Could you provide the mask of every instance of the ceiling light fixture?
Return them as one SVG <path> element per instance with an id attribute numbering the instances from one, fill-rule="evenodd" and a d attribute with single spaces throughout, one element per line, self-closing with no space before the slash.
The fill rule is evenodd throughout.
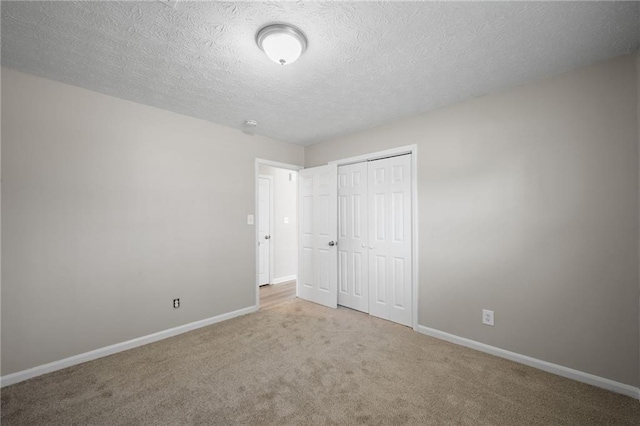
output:
<path id="1" fill-rule="evenodd" d="M 287 65 L 296 61 L 307 48 L 307 40 L 303 33 L 295 27 L 285 24 L 273 24 L 262 28 L 256 35 L 256 42 L 269 58 L 275 62 L 282 65 Z"/>

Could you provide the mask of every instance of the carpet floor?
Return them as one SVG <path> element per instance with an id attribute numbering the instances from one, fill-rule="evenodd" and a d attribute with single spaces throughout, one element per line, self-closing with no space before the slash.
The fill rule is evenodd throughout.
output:
<path id="1" fill-rule="evenodd" d="M 408 328 L 344 308 L 333 310 L 296 299 L 272 308 L 203 328 L 172 338 L 42 376 L 2 389 L 2 425 L 159 425 L 302 424 L 453 425 L 639 425 L 640 421 L 640 403 L 636 400 L 469 349 L 418 334 Z"/>

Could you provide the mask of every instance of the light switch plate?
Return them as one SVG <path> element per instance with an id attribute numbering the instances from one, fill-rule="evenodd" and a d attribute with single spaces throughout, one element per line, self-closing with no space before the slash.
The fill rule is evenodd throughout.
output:
<path id="1" fill-rule="evenodd" d="M 285 224 L 289 224 L 289 217 L 284 217 L 283 219 L 283 223 Z"/>
<path id="2" fill-rule="evenodd" d="M 250 214 L 248 215 L 247 216 L 247 224 L 250 225 L 254 225 L 254 215 Z"/>

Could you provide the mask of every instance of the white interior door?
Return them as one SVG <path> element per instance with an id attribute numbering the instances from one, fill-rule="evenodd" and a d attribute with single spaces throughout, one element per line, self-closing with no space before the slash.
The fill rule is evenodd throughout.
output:
<path id="1" fill-rule="evenodd" d="M 337 165 L 332 165 L 318 167 L 301 170 L 298 175 L 299 195 L 299 254 L 298 297 L 333 308 L 337 307 L 337 184 Z"/>
<path id="2" fill-rule="evenodd" d="M 364 312 L 369 312 L 368 252 L 367 239 L 368 230 L 367 221 L 368 208 L 367 203 L 368 194 L 367 189 L 368 174 L 367 161 L 339 167 L 338 174 L 338 304 Z"/>
<path id="3" fill-rule="evenodd" d="M 368 162 L 369 226 L 369 310 L 371 315 L 390 320 L 408 326 L 412 325 L 412 269 L 411 240 L 412 236 L 411 215 L 411 155 L 405 155 Z"/>
<path id="4" fill-rule="evenodd" d="M 259 273 L 259 285 L 270 284 L 270 269 L 271 223 L 271 183 L 270 179 L 263 177 L 259 177 L 258 182 L 258 240 L 259 250 L 258 255 L 259 259 L 258 263 Z"/>

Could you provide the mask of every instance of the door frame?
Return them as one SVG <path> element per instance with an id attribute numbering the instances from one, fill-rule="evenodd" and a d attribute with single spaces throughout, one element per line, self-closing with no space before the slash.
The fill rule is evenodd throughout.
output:
<path id="1" fill-rule="evenodd" d="M 418 248 L 418 216 L 417 163 L 417 144 L 413 144 L 356 156 L 328 162 L 328 164 L 335 164 L 339 166 L 379 159 L 387 157 L 407 154 L 411 154 L 411 160 L 412 174 L 411 181 L 412 185 L 411 194 L 412 207 L 411 211 L 412 239 L 412 327 L 414 331 L 418 331 L 418 289 L 419 285 Z"/>
<path id="2" fill-rule="evenodd" d="M 299 171 L 305 167 L 302 166 L 274 161 L 260 158 L 255 158 L 254 167 L 254 218 L 257 218 L 259 213 L 259 188 L 260 166 L 262 165 L 295 171 Z M 254 254 L 255 280 L 254 284 L 255 296 L 255 305 L 256 309 L 259 309 L 260 303 L 259 280 L 259 248 L 257 244 L 259 233 L 257 224 L 257 220 L 254 220 Z M 270 263 L 274 257 L 270 255 Z M 270 197 L 273 201 L 273 192 Z M 270 264 L 270 275 L 272 272 Z M 298 183 L 296 179 L 296 187 Z M 272 250 L 272 246 L 270 246 L 270 250 Z"/>
<path id="3" fill-rule="evenodd" d="M 274 226 L 273 214 L 274 210 L 273 196 L 274 182 L 273 176 L 269 175 L 265 175 L 259 174 L 258 179 L 265 179 L 269 181 L 269 232 L 270 238 L 272 237 Z M 267 285 L 271 285 L 273 278 L 273 245 L 271 239 L 269 241 L 269 272 L 268 281 Z M 259 213 L 260 212 L 256 211 L 257 227 L 258 234 L 259 236 L 260 217 Z M 258 257 L 260 251 L 258 248 Z M 258 259 L 258 266 L 259 264 L 259 257 Z"/>

